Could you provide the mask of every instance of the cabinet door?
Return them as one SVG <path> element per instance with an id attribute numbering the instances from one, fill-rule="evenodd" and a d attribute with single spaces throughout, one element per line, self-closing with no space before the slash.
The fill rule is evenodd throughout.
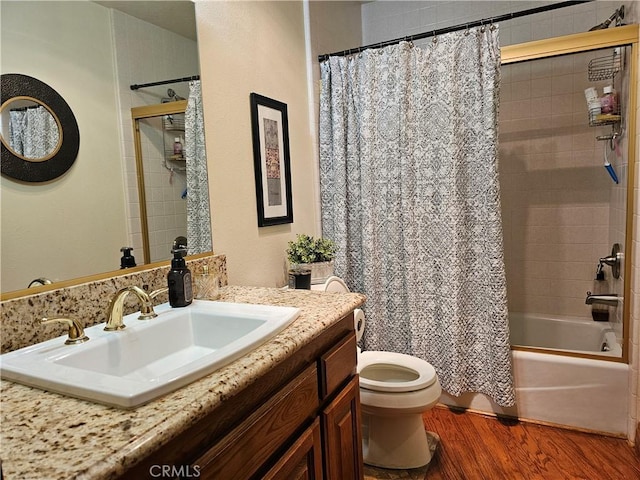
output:
<path id="1" fill-rule="evenodd" d="M 363 480 L 363 467 L 361 421 L 359 394 L 359 382 L 357 374 L 325 409 L 322 414 L 325 456 L 325 479 L 330 480 Z"/>
<path id="2" fill-rule="evenodd" d="M 200 466 L 200 479 L 223 480 L 239 480 L 252 478 L 289 438 L 293 437 L 298 429 L 314 418 L 319 405 L 318 392 L 317 369 L 312 366 L 299 375 L 266 403 L 197 460 L 193 464 Z"/>
<path id="3" fill-rule="evenodd" d="M 264 480 L 322 480 L 322 448 L 320 428 L 320 423 L 317 417 L 312 425 L 303 433 L 268 473 L 264 476 Z"/>

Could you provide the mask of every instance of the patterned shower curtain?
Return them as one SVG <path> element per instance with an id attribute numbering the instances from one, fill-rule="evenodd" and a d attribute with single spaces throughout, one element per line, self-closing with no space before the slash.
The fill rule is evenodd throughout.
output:
<path id="1" fill-rule="evenodd" d="M 35 159 L 45 158 L 54 153 L 59 141 L 59 129 L 56 120 L 44 106 L 29 107 L 29 108 L 10 111 L 9 122 L 9 142 L 12 149 L 26 158 Z"/>
<path id="2" fill-rule="evenodd" d="M 212 240 L 208 181 L 207 162 L 205 145 L 204 122 L 200 81 L 190 81 L 190 89 L 187 106 L 185 113 L 185 154 L 187 174 L 187 243 L 190 254 L 212 251 Z"/>
<path id="3" fill-rule="evenodd" d="M 363 349 L 393 351 L 417 356 L 433 364 L 445 391 L 457 396 L 465 392 L 487 393 L 500 406 L 512 406 L 515 400 L 510 352 L 497 161 L 497 114 L 500 66 L 498 29 L 481 28 L 442 35 L 420 48 L 406 42 L 345 57 L 332 57 L 321 64 L 322 89 L 320 103 L 320 168 L 323 235 L 337 241 L 336 274 L 343 276 L 352 289 L 366 294 L 367 327 L 363 339 Z"/>

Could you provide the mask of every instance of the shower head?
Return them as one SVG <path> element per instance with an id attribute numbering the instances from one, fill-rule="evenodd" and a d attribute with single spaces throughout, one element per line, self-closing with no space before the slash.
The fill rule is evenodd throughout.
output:
<path id="1" fill-rule="evenodd" d="M 598 30 L 607 29 L 615 19 L 615 26 L 621 25 L 622 18 L 624 20 L 625 10 L 624 5 L 621 5 L 609 18 L 602 23 L 593 27 L 588 31 L 593 31 Z"/>
<path id="2" fill-rule="evenodd" d="M 167 96 L 173 100 L 174 101 L 185 100 L 184 98 L 176 94 L 176 93 L 173 89 L 169 88 L 167 90 Z"/>

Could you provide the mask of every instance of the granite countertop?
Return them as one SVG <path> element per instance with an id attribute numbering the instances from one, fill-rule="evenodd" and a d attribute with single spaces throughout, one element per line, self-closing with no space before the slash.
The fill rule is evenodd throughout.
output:
<path id="1" fill-rule="evenodd" d="M 365 302 L 365 296 L 354 293 L 328 293 L 304 290 L 286 290 L 267 288 L 230 286 L 223 288 L 221 301 L 289 306 L 301 308 L 300 316 L 288 327 L 274 338 L 240 359 L 189 385 L 133 410 L 124 410 L 47 392 L 4 380 L 0 382 L 1 402 L 1 438 L 0 453 L 5 480 L 21 479 L 48 480 L 77 478 L 88 479 L 109 479 L 116 478 L 137 462 L 203 418 L 228 398 L 244 388 L 315 338 L 325 329 Z"/>

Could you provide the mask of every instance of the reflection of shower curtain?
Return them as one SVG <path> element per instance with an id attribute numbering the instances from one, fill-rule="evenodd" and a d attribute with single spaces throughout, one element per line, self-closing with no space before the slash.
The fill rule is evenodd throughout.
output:
<path id="1" fill-rule="evenodd" d="M 10 145 L 13 150 L 27 158 L 36 159 L 44 158 L 54 152 L 57 146 L 59 139 L 58 125 L 55 119 L 47 109 L 41 106 L 17 110 L 11 110 L 9 126 Z"/>
<path id="2" fill-rule="evenodd" d="M 204 123 L 200 81 L 191 81 L 187 107 L 185 113 L 185 144 L 184 148 L 187 172 L 187 241 L 190 254 L 212 251 L 212 241 L 210 211 L 204 128 Z"/>
<path id="3" fill-rule="evenodd" d="M 320 166 L 323 234 L 339 243 L 335 269 L 354 290 L 367 294 L 366 312 L 369 321 L 364 337 L 364 348 L 394 351 L 418 356 L 434 364 L 444 389 L 455 396 L 470 391 L 486 393 L 503 407 L 515 403 L 507 322 L 506 284 L 503 259 L 497 159 L 497 112 L 500 62 L 497 29 L 475 29 L 443 35 L 421 49 L 405 42 L 347 57 L 333 57 L 321 64 L 322 88 L 320 104 Z"/>

